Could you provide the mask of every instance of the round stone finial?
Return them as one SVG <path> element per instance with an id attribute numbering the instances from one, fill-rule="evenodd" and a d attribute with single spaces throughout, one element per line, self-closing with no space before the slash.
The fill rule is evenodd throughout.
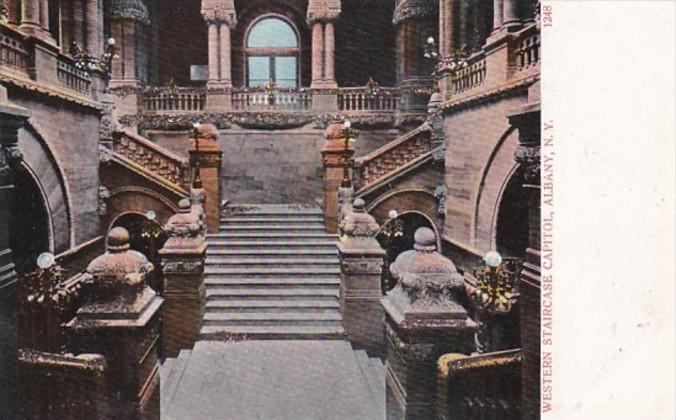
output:
<path id="1" fill-rule="evenodd" d="M 185 198 L 184 198 L 179 201 L 178 206 L 178 212 L 181 213 L 189 213 L 191 210 L 191 203 L 189 199 Z"/>
<path id="2" fill-rule="evenodd" d="M 415 231 L 414 236 L 415 245 L 415 249 L 426 250 L 430 249 L 435 251 L 436 247 L 436 236 L 433 230 L 427 227 L 421 227 Z"/>
<path id="3" fill-rule="evenodd" d="M 343 139 L 344 130 L 343 121 L 339 119 L 336 119 L 329 124 L 326 129 L 324 133 L 326 139 L 330 140 Z"/>
<path id="4" fill-rule="evenodd" d="M 357 198 L 353 203 L 353 207 L 354 211 L 359 212 L 364 212 L 365 210 L 365 203 L 363 199 L 359 198 Z"/>
<path id="5" fill-rule="evenodd" d="M 130 235 L 126 228 L 120 227 L 115 227 L 108 232 L 107 239 L 107 251 L 114 252 L 121 252 L 125 251 L 129 249 Z"/>
<path id="6" fill-rule="evenodd" d="M 205 124 L 200 124 L 195 127 L 197 133 L 199 138 L 209 140 L 216 142 L 218 138 L 219 134 L 218 128 L 213 124 L 207 123 Z"/>

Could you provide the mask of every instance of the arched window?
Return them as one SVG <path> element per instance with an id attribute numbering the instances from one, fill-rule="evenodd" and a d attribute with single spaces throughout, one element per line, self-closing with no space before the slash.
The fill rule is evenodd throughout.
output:
<path id="1" fill-rule="evenodd" d="M 246 43 L 247 85 L 251 87 L 258 87 L 265 86 L 269 81 L 274 81 L 278 87 L 298 87 L 299 69 L 298 63 L 299 49 L 299 39 L 296 31 L 288 22 L 278 17 L 264 17 L 253 24 L 248 32 Z"/>

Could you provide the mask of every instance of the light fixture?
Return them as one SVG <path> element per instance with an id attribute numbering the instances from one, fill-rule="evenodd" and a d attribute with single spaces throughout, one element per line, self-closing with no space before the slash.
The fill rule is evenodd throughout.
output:
<path id="1" fill-rule="evenodd" d="M 493 268 L 497 268 L 502 262 L 502 258 L 500 254 L 498 252 L 494 251 L 489 251 L 484 257 L 484 261 L 487 266 Z"/>
<path id="2" fill-rule="evenodd" d="M 398 213 L 397 210 L 393 209 L 389 211 L 388 215 L 389 219 L 396 219 L 398 217 Z"/>
<path id="3" fill-rule="evenodd" d="M 156 219 L 156 213 L 152 210 L 150 210 L 145 213 L 145 216 L 148 220 L 153 221 Z"/>
<path id="4" fill-rule="evenodd" d="M 47 269 L 54 265 L 55 261 L 55 258 L 53 254 L 49 252 L 42 252 L 37 258 L 37 266 L 41 269 Z"/>

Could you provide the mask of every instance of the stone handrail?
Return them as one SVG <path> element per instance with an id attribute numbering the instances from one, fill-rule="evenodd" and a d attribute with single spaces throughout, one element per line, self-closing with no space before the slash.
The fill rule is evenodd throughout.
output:
<path id="1" fill-rule="evenodd" d="M 469 356 L 461 354 L 448 354 L 441 357 L 438 361 L 438 395 L 437 418 L 447 420 L 459 418 L 476 419 L 495 419 L 516 420 L 521 418 L 520 411 L 520 385 L 522 354 L 520 349 L 516 349 Z"/>
<path id="2" fill-rule="evenodd" d="M 280 111 L 309 110 L 312 106 L 312 93 L 303 89 L 281 89 L 270 91 L 263 89 L 257 89 L 249 88 L 247 89 L 239 89 L 233 90 L 232 99 L 232 106 L 234 111 Z"/>
<path id="3" fill-rule="evenodd" d="M 23 36 L 11 28 L 0 24 L 0 68 L 16 73 L 20 74 L 27 77 L 28 59 L 29 55 L 28 50 L 23 40 Z"/>
<path id="4" fill-rule="evenodd" d="M 147 113 L 172 111 L 183 112 L 199 112 L 204 110 L 206 102 L 206 90 L 198 88 L 188 88 L 182 87 L 173 89 L 167 88 L 152 88 L 145 91 L 142 96 L 142 110 Z"/>
<path id="5" fill-rule="evenodd" d="M 77 68 L 72 59 L 66 56 L 59 56 L 57 60 L 57 78 L 61 86 L 79 93 L 87 95 L 91 92 L 91 80 L 89 74 L 86 72 Z"/>
<path id="6" fill-rule="evenodd" d="M 431 129 L 429 124 L 425 123 L 415 129 L 409 132 L 399 138 L 364 156 L 356 159 L 355 162 L 357 173 L 359 192 L 380 181 L 391 176 L 402 168 L 420 158 L 426 154 L 431 152 L 430 135 Z"/>
<path id="7" fill-rule="evenodd" d="M 538 67 L 540 63 L 540 48 L 541 40 L 540 33 L 535 25 L 533 25 L 523 30 L 518 37 L 515 51 L 516 61 L 516 66 L 515 73 L 523 72 Z"/>
<path id="8" fill-rule="evenodd" d="M 127 130 L 118 130 L 113 133 L 113 151 L 125 157 L 135 163 L 139 165 L 145 170 L 168 181 L 173 184 L 182 188 L 189 182 L 189 165 L 188 161 L 177 156 L 148 140 Z"/>
<path id="9" fill-rule="evenodd" d="M 451 94 L 454 95 L 482 86 L 486 78 L 487 69 L 485 56 L 483 52 L 479 52 L 468 59 L 467 66 L 452 73 L 450 86 Z"/>
<path id="10" fill-rule="evenodd" d="M 395 111 L 399 109 L 400 91 L 395 88 L 385 88 L 369 89 L 365 87 L 358 87 L 354 88 L 340 88 L 338 91 L 338 110 L 343 111 Z"/>

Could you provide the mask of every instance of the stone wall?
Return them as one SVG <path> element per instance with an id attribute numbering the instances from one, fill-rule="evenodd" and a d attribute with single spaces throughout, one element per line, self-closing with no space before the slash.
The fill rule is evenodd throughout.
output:
<path id="1" fill-rule="evenodd" d="M 29 129 L 20 130 L 19 139 L 20 148 L 25 150 L 27 164 L 32 160 L 37 167 L 31 168 L 37 176 L 44 192 L 51 193 L 47 196 L 52 218 L 57 217 L 54 221 L 54 252 L 59 253 L 90 240 L 100 234 L 100 221 L 97 213 L 99 178 L 98 172 L 99 112 L 95 109 L 71 104 L 64 101 L 50 99 L 36 95 L 25 95 L 15 90 L 10 90 L 9 95 L 12 102 L 31 111 L 31 116 L 28 123 Z M 51 200 L 53 191 L 62 191 L 65 195 L 65 199 Z M 44 154 L 35 148 L 37 141 L 44 150 Z M 44 165 L 53 165 L 53 168 L 47 170 Z M 43 155 L 33 157 L 37 152 Z"/>
<path id="2" fill-rule="evenodd" d="M 323 196 L 323 172 L 320 151 L 325 141 L 322 130 L 311 126 L 285 130 L 261 130 L 240 128 L 234 126 L 229 130 L 221 130 L 219 143 L 223 151 L 222 182 L 223 198 L 236 203 L 300 203 L 313 204 Z M 187 158 L 187 151 L 190 144 L 187 132 L 154 130 L 143 133 L 152 141 L 178 155 Z M 395 129 L 380 129 L 378 130 L 360 130 L 358 140 L 355 144 L 358 156 L 365 155 L 399 136 L 400 132 Z"/>

